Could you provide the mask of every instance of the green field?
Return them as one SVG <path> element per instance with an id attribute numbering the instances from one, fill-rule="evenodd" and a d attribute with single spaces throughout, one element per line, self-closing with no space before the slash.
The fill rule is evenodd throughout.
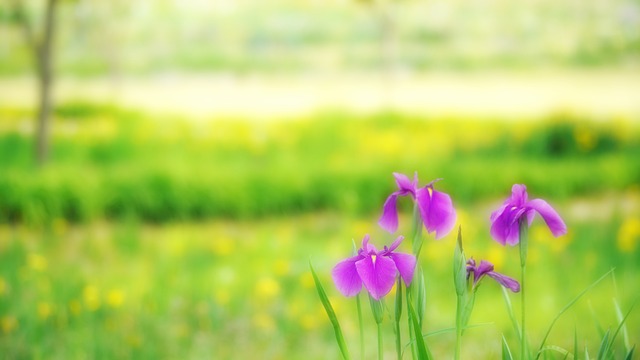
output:
<path id="1" fill-rule="evenodd" d="M 518 248 L 504 248 L 489 238 L 489 215 L 516 183 L 526 183 L 532 197 L 543 197 L 555 206 L 570 227 L 568 235 L 555 240 L 539 220 L 531 231 L 528 291 L 530 343 L 537 345 L 553 318 L 565 304 L 608 270 L 616 269 L 560 319 L 548 343 L 573 351 L 575 329 L 580 347 L 596 355 L 604 332 L 617 327 L 616 302 L 624 313 L 636 302 L 640 253 L 640 184 L 639 127 L 631 118 L 597 122 L 562 112 L 533 122 L 513 122 L 508 119 L 420 118 L 390 111 L 367 116 L 335 111 L 289 121 L 258 123 L 240 119 L 195 122 L 184 119 L 150 117 L 140 112 L 100 104 L 70 103 L 57 107 L 50 164 L 35 169 L 31 156 L 31 137 L 23 119 L 31 117 L 30 109 L 0 108 L 3 120 L 0 134 L 0 352 L 3 358 L 256 358 L 282 359 L 337 358 L 339 354 L 329 323 L 319 301 L 307 265 L 311 258 L 335 306 L 353 355 L 358 356 L 358 325 L 354 302 L 340 296 L 328 276 L 333 265 L 351 254 L 353 243 L 369 232 L 380 245 L 392 239 L 376 225 L 386 195 L 395 189 L 391 172 L 419 172 L 422 182 L 441 177 L 438 187 L 452 196 L 463 231 L 467 256 L 491 260 L 499 271 L 519 277 Z M 451 274 L 454 234 L 437 242 L 427 237 L 421 260 L 427 286 L 425 334 L 454 326 L 455 296 Z M 517 344 L 498 284 L 487 282 L 479 292 L 472 323 L 482 325 L 466 331 L 462 358 L 499 358 L 501 334 L 517 349 Z M 634 310 L 615 344 L 617 358 L 623 356 L 625 338 L 638 345 L 640 312 Z M 449 331 L 426 338 L 437 358 L 451 357 L 455 333 Z M 392 321 L 386 322 L 387 356 L 394 356 Z M 375 343 L 375 325 L 366 311 L 367 343 Z M 409 203 L 402 201 L 403 221 L 408 220 Z M 546 352 L 548 358 L 564 358 L 560 353 Z M 374 346 L 365 355 L 375 358 Z M 520 297 L 512 296 L 517 310 Z"/>

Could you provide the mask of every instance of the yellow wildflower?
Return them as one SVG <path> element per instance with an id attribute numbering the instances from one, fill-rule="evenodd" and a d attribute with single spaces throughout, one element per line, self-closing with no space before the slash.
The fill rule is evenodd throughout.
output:
<path id="1" fill-rule="evenodd" d="M 52 306 L 50 303 L 46 302 L 39 302 L 37 306 L 37 312 L 39 317 L 43 320 L 45 320 L 51 315 L 52 311 Z"/>
<path id="2" fill-rule="evenodd" d="M 621 251 L 630 253 L 636 249 L 637 245 L 640 240 L 640 219 L 636 218 L 627 218 L 623 223 L 618 231 L 617 242 L 618 247 Z"/>
<path id="3" fill-rule="evenodd" d="M 256 285 L 256 294 L 261 298 L 272 298 L 278 295 L 280 291 L 280 284 L 275 280 L 271 278 L 266 277 L 259 280 Z"/>
<path id="4" fill-rule="evenodd" d="M 125 295 L 123 291 L 119 289 L 113 289 L 108 293 L 107 297 L 107 301 L 106 299 L 107 304 L 114 308 L 118 308 L 119 307 L 124 303 Z"/>
<path id="5" fill-rule="evenodd" d="M 46 270 L 47 266 L 47 261 L 45 257 L 39 254 L 33 253 L 32 253 L 28 255 L 27 260 L 28 266 L 32 269 L 36 271 L 42 271 Z"/>
<path id="6" fill-rule="evenodd" d="M 9 333 L 18 326 L 17 321 L 15 317 L 11 316 L 5 316 L 0 319 L 0 327 L 5 334 Z"/>

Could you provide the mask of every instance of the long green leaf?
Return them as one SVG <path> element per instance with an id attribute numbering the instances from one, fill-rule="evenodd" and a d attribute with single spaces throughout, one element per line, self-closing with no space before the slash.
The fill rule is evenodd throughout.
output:
<path id="1" fill-rule="evenodd" d="M 545 334 L 537 352 L 536 359 L 538 359 L 541 353 L 541 349 L 543 348 L 548 337 L 555 324 L 560 317 L 565 312 L 578 301 L 581 297 L 614 271 L 614 269 L 611 269 L 590 285 L 586 288 L 565 306 L 558 314 L 553 320 Z"/>
<path id="2" fill-rule="evenodd" d="M 566 357 L 571 353 L 567 350 L 561 347 L 553 345 L 548 345 L 550 346 L 546 346 L 540 351 L 544 353 L 551 351 L 554 351 L 563 355 Z"/>
<path id="3" fill-rule="evenodd" d="M 503 334 L 502 339 L 502 360 L 513 360 L 513 357 L 511 351 L 505 338 Z"/>
<path id="4" fill-rule="evenodd" d="M 613 300 L 616 313 L 616 315 L 620 324 L 621 324 L 623 336 L 623 339 L 626 351 L 629 352 L 631 348 L 628 335 L 627 328 L 625 322 L 628 315 L 623 317 L 621 309 L 617 301 L 615 299 Z M 635 302 L 633 306 L 632 304 L 632 309 L 635 304 Z M 630 308 L 629 313 L 631 310 Z"/>
<path id="5" fill-rule="evenodd" d="M 506 288 L 501 286 L 500 288 L 501 288 L 509 316 L 511 320 L 514 331 L 518 338 L 518 341 L 522 340 L 520 339 L 521 333 L 519 325 L 514 313 L 512 304 L 510 299 L 509 294 L 506 289 Z"/>
<path id="6" fill-rule="evenodd" d="M 332 306 L 320 281 L 310 261 L 309 262 L 310 268 L 319 297 L 332 324 L 337 342 L 339 347 L 342 354 L 343 359 L 348 360 L 350 359 L 349 353 L 342 332 L 339 322 Z"/>
<path id="7" fill-rule="evenodd" d="M 413 327 L 414 335 L 417 347 L 418 359 L 423 360 L 423 359 L 428 360 L 432 359 L 432 358 L 423 338 L 420 325 L 418 324 L 417 315 L 415 310 L 412 304 L 412 301 L 407 301 L 409 313 L 411 318 Z"/>

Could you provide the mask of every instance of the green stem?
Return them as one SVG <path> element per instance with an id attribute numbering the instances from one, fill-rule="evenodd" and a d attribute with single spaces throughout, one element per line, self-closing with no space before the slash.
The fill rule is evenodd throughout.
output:
<path id="1" fill-rule="evenodd" d="M 395 309 L 395 318 L 394 316 L 395 323 L 396 345 L 397 359 L 400 360 L 402 359 L 402 347 L 401 340 L 400 323 L 402 311 L 402 292 L 403 286 L 402 281 L 400 275 L 397 278 L 396 290 Z"/>
<path id="2" fill-rule="evenodd" d="M 521 359 L 524 360 L 528 359 L 527 352 L 526 327 L 525 318 L 525 311 L 526 307 L 525 294 L 526 285 L 525 287 L 526 264 L 528 241 L 527 231 L 528 231 L 526 216 L 519 221 L 519 248 L 520 252 L 521 274 Z"/>
<path id="3" fill-rule="evenodd" d="M 381 323 L 379 323 L 377 324 L 378 344 L 378 358 L 379 360 L 383 360 L 383 344 L 382 331 L 382 327 Z"/>
<path id="4" fill-rule="evenodd" d="M 456 341 L 455 356 L 455 360 L 459 360 L 461 352 L 462 334 L 462 323 L 463 301 L 462 296 L 457 296 L 456 320 Z"/>
<path id="5" fill-rule="evenodd" d="M 362 315 L 361 304 L 360 295 L 358 294 L 356 298 L 357 309 L 359 325 L 360 341 L 360 349 L 361 359 L 364 360 L 365 356 L 364 347 L 364 333 Z"/>

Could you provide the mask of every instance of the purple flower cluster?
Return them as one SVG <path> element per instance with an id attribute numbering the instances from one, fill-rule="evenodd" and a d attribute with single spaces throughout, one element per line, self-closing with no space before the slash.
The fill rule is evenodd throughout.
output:
<path id="1" fill-rule="evenodd" d="M 338 290 L 344 295 L 349 297 L 357 295 L 364 287 L 374 299 L 378 300 L 390 292 L 398 274 L 407 286 L 411 284 L 417 260 L 415 256 L 395 251 L 401 244 L 404 237 L 400 236 L 389 246 L 379 250 L 369 243 L 370 237 L 366 235 L 356 255 L 340 262 L 333 269 L 332 276 Z M 453 229 L 456 219 L 456 213 L 449 195 L 435 190 L 433 184 L 439 180 L 435 180 L 422 187 L 418 186 L 417 172 L 412 181 L 404 174 L 393 173 L 398 189 L 389 195 L 384 204 L 379 223 L 381 227 L 391 233 L 398 229 L 398 218 L 397 201 L 398 197 L 410 196 L 416 204 L 422 222 L 429 233 L 435 233 L 435 239 L 440 239 L 445 236 Z M 567 232 L 566 225 L 554 209 L 545 200 L 537 199 L 529 201 L 525 186 L 517 184 L 512 187 L 512 195 L 500 208 L 491 214 L 491 236 L 500 243 L 514 245 L 520 241 L 520 221 L 525 221 L 530 225 L 536 213 L 540 214 L 555 237 Z M 505 287 L 514 292 L 520 291 L 520 284 L 512 278 L 494 271 L 494 266 L 484 259 L 478 264 L 471 258 L 467 263 L 466 268 L 468 282 L 472 279 L 474 289 L 484 276 L 489 276 Z"/>

